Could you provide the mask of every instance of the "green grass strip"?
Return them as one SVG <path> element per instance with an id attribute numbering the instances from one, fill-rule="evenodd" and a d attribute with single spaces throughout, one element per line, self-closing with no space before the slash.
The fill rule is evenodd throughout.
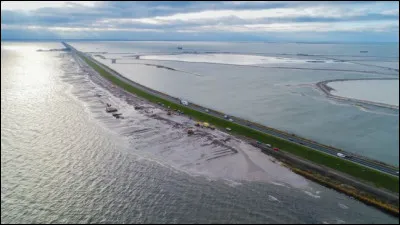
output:
<path id="1" fill-rule="evenodd" d="M 109 80 L 114 84 L 124 89 L 129 92 L 155 103 L 159 102 L 171 107 L 171 109 L 175 109 L 183 111 L 186 114 L 197 120 L 209 123 L 217 127 L 222 128 L 228 127 L 232 129 L 231 133 L 241 135 L 260 141 L 264 143 L 268 143 L 285 151 L 318 164 L 323 165 L 368 182 L 372 183 L 377 187 L 381 187 L 394 192 L 399 192 L 399 178 L 394 176 L 389 175 L 336 157 L 328 155 L 312 149 L 257 131 L 204 113 L 193 110 L 182 105 L 167 101 L 163 99 L 131 86 L 118 78 L 112 75 L 102 68 L 81 54 L 79 54 L 85 61 L 89 65 L 102 76 Z"/>

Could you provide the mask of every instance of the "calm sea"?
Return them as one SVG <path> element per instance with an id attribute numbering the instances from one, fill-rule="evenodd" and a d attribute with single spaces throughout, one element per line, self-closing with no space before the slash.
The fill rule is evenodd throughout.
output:
<path id="1" fill-rule="evenodd" d="M 40 48 L 62 48 L 59 43 L 19 43 L 1 42 L 1 223 L 247 223 L 398 223 L 398 219 L 394 218 L 334 191 L 310 182 L 315 193 L 306 193 L 301 189 L 261 182 L 228 182 L 223 179 L 210 179 L 204 176 L 198 176 L 174 169 L 167 164 L 160 163 L 149 154 L 142 152 L 115 132 L 118 128 L 117 122 L 101 117 L 96 113 L 95 104 L 86 94 L 92 90 L 83 88 L 86 84 L 90 87 L 86 74 L 82 72 L 69 54 L 57 52 L 35 52 Z M 175 140 L 165 137 L 166 141 L 172 142 Z M 75 80 L 70 77 L 80 78 Z"/>

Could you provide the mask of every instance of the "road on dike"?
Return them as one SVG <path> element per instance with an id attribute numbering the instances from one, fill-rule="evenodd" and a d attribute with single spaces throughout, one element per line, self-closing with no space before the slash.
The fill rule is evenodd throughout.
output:
<path id="1" fill-rule="evenodd" d="M 290 142 L 305 146 L 332 156 L 338 157 L 337 154 L 339 152 L 351 157 L 342 158 L 344 160 L 348 160 L 363 166 L 388 174 L 398 177 L 398 169 L 375 162 L 371 160 L 344 152 L 331 147 L 322 145 L 299 137 L 253 123 L 244 120 L 233 116 L 229 116 L 229 118 L 233 119 L 232 123 L 238 124 L 242 126 L 262 132 L 266 134 L 280 138 Z M 131 80 L 112 70 L 100 63 L 89 55 L 85 54 L 90 60 L 114 76 L 117 77 L 123 81 L 136 88 L 158 97 L 174 103 L 181 104 L 180 99 L 170 96 L 146 87 L 139 84 Z M 185 107 L 187 107 L 200 112 L 211 115 L 218 118 L 225 119 L 225 114 L 209 109 L 205 112 L 205 108 L 191 103 Z M 67 44 L 63 43 L 65 46 L 69 47 L 72 51 L 77 52 L 74 48 Z"/>

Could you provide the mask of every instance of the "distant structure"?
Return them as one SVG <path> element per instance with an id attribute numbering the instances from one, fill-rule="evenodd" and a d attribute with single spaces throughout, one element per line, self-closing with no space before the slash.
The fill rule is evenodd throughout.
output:
<path id="1" fill-rule="evenodd" d="M 114 64 L 116 63 L 116 59 L 111 59 L 113 65 Z"/>
<path id="2" fill-rule="evenodd" d="M 179 46 L 180 47 L 176 47 L 180 50 L 184 49 L 183 48 Z"/>

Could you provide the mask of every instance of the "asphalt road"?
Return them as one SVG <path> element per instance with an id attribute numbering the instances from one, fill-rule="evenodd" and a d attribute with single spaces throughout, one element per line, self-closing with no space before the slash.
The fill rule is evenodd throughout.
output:
<path id="1" fill-rule="evenodd" d="M 338 157 L 337 155 L 338 151 L 347 156 L 353 156 L 351 157 L 342 158 L 345 160 L 351 161 L 360 165 L 389 174 L 395 176 L 399 176 L 397 169 L 377 163 L 368 159 L 353 155 L 349 153 L 326 146 L 307 140 L 273 129 L 255 124 L 236 117 L 230 116 L 233 120 L 232 124 L 233 123 L 241 125 L 288 141 L 301 145 L 305 146 L 332 156 Z M 89 56 L 88 57 L 92 61 L 107 71 L 114 76 L 115 76 L 134 87 L 147 92 L 161 98 L 175 103 L 180 104 L 180 100 L 176 98 L 170 96 L 156 91 L 141 85 L 131 80 L 126 78 L 120 74 L 108 68 L 101 64 L 96 60 Z M 189 103 L 186 107 L 220 118 L 225 119 L 223 114 L 219 112 L 209 109 L 207 113 L 204 107 Z M 72 51 L 74 49 L 71 47 Z"/>

